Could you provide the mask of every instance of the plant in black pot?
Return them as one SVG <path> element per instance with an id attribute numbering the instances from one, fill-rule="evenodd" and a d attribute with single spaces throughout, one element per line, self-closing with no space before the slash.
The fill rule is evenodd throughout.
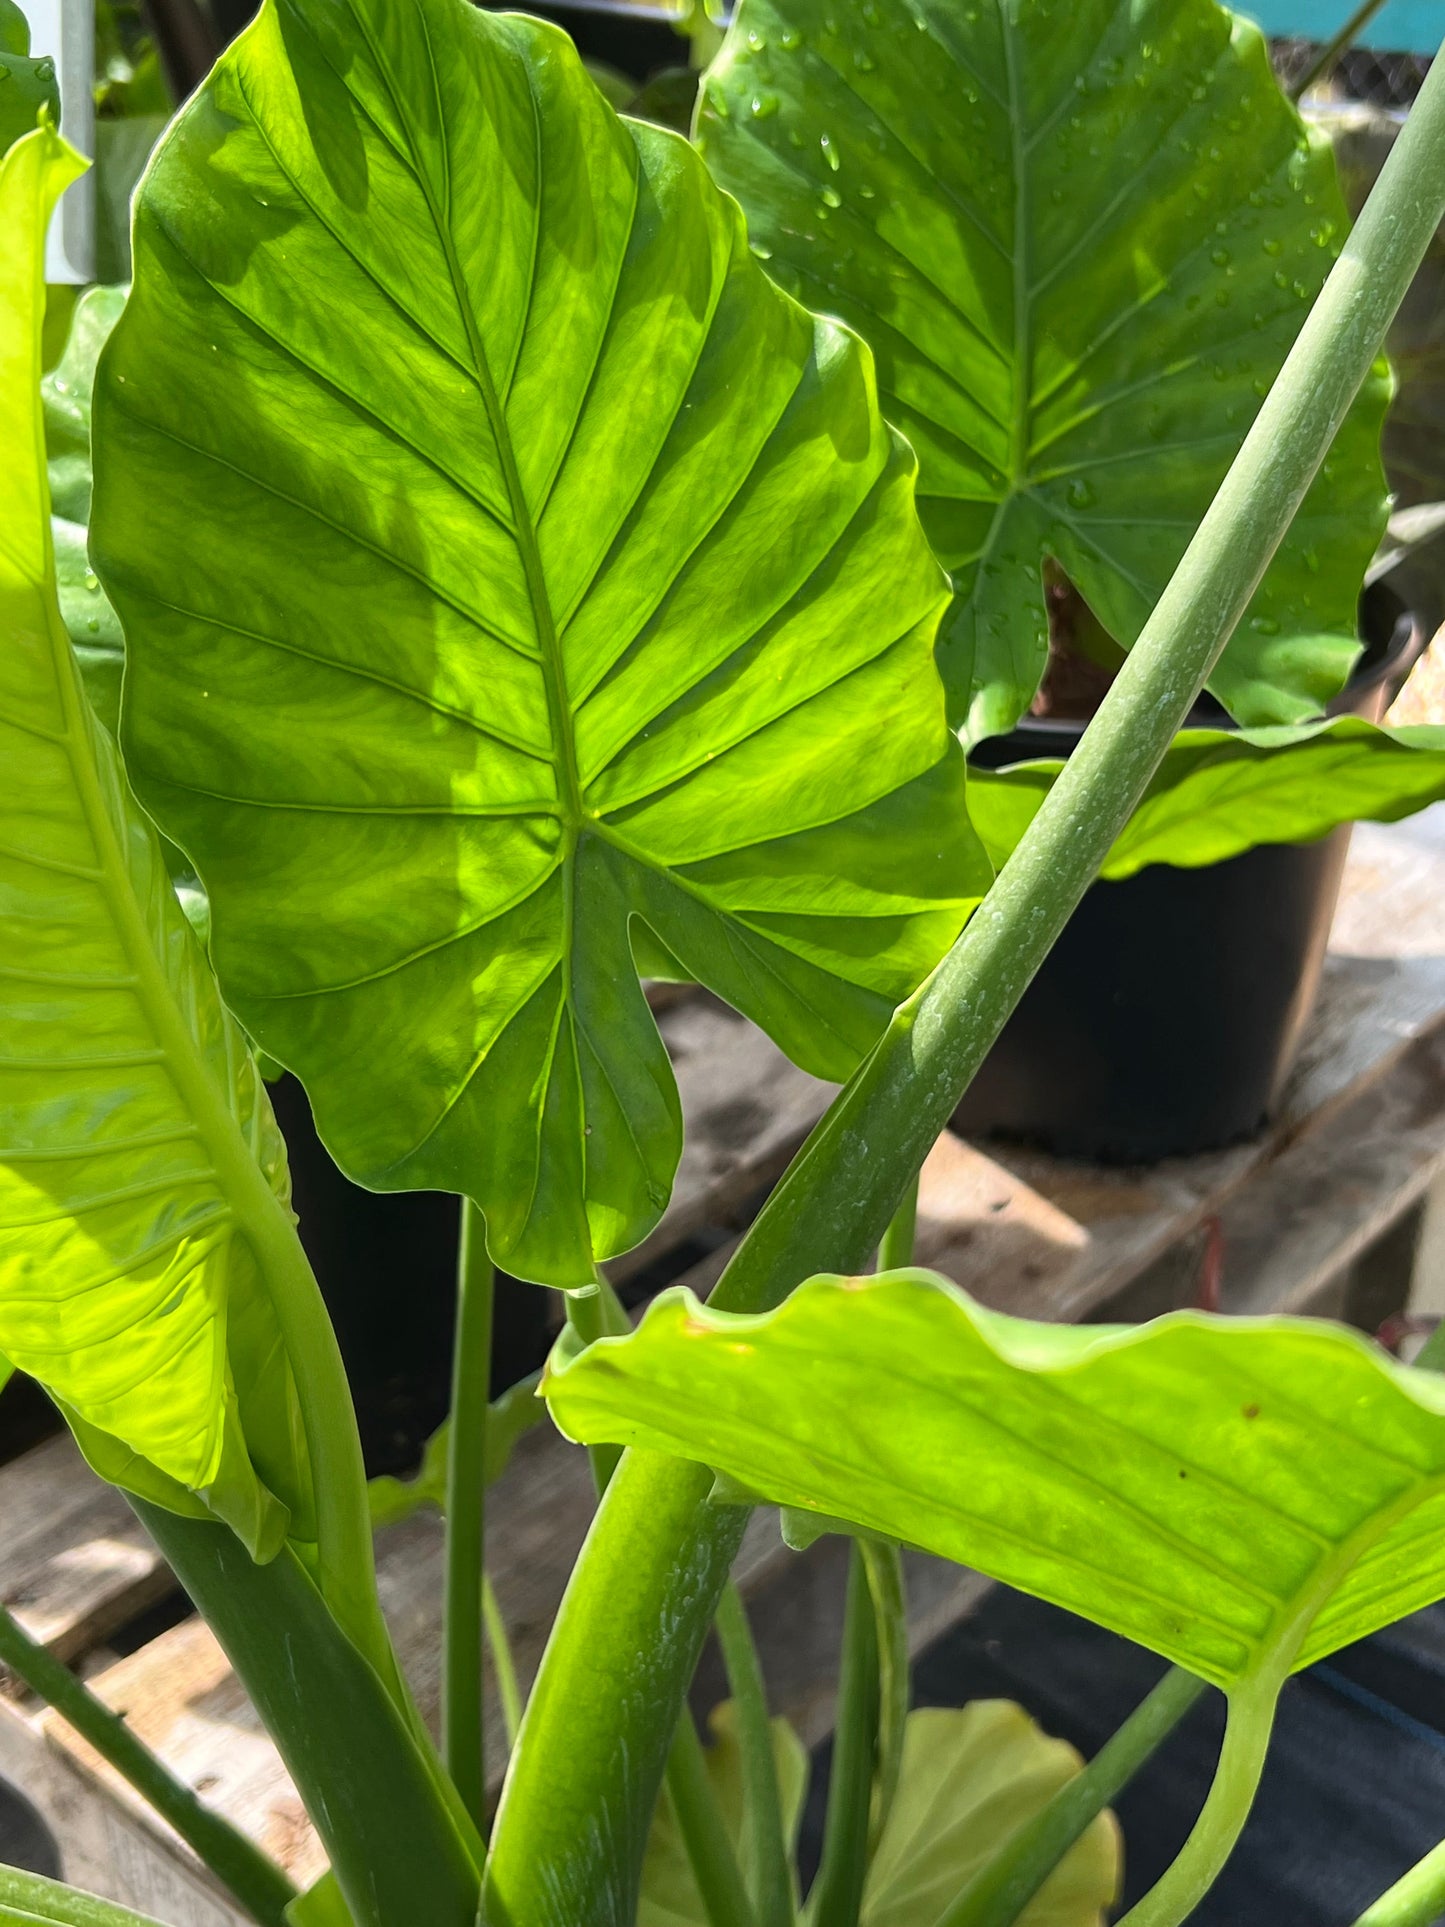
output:
<path id="1" fill-rule="evenodd" d="M 1280 93 L 1259 31 L 1209 0 L 976 7 L 963 0 L 870 0 L 854 18 L 820 0 L 744 0 L 705 84 L 696 134 L 715 174 L 743 202 L 755 248 L 785 287 L 854 325 L 873 344 L 884 410 L 916 447 L 923 521 L 955 588 L 937 649 L 954 723 L 972 753 L 971 806 L 999 864 L 1093 712 L 1183 552 L 1338 252 L 1349 224 L 1331 149 Z M 1317 982 L 1351 819 L 1398 817 L 1445 793 L 1445 730 L 1385 731 L 1375 725 L 1425 636 L 1382 587 L 1360 603 L 1389 509 L 1379 441 L 1391 384 L 1383 365 L 1360 397 L 1193 715 L 1103 874 L 976 1080 L 960 1122 L 1018 1133 L 1073 1154 L 1130 1160 L 1210 1148 L 1258 1129 L 1278 1093 Z M 1034 118 L 1034 97 L 1063 104 Z"/>

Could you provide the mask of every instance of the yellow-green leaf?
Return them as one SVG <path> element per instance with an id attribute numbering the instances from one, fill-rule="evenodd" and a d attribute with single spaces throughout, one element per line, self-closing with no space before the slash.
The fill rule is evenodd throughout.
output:
<path id="1" fill-rule="evenodd" d="M 182 1511 L 207 1507 L 226 1518 L 257 1553 L 275 1547 L 288 1526 L 303 1540 L 314 1534 L 296 1398 L 258 1266 L 253 1234 L 288 1237 L 285 1151 L 241 1032 L 226 1012 L 169 882 L 155 833 L 131 797 L 115 746 L 88 706 L 56 597 L 40 388 L 44 232 L 53 203 L 84 163 L 45 127 L 15 144 L 0 166 L 0 571 L 0 1090 L 0 1346 L 13 1365 L 40 1380 L 72 1416 L 80 1442 L 104 1475 Z"/>

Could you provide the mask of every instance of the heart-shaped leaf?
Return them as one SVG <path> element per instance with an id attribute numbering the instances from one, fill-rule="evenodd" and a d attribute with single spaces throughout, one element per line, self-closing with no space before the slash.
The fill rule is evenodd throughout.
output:
<path id="1" fill-rule="evenodd" d="M 1079 1771 L 1080 1757 L 1067 1743 L 1047 1737 L 1021 1708 L 1007 1701 L 977 1701 L 960 1710 L 931 1708 L 912 1711 L 904 1724 L 901 1772 L 888 1819 L 870 1867 L 859 1927 L 937 1927 L 949 1907 L 990 1860 Z M 1121 1882 L 1121 1853 L 1117 1823 L 1106 1813 L 1092 1823 L 1019 1917 L 1018 1927 L 1100 1927 Z M 709 1920 L 666 1792 L 659 1800 L 644 1864 L 637 1927 L 708 1927 Z M 710 1715 L 713 1740 L 705 1759 L 724 1822 L 736 1847 L 741 1840 L 744 1806 L 741 1756 L 734 1705 L 726 1701 Z M 786 1720 L 772 1723 L 786 1839 L 794 1850 L 808 1778 L 808 1755 Z"/>
<path id="2" fill-rule="evenodd" d="M 1175 738 L 1143 798 L 1099 871 L 1102 878 L 1120 880 L 1155 862 L 1190 868 L 1214 864 L 1262 843 L 1306 843 L 1355 820 L 1396 821 L 1445 797 L 1445 727 L 1422 724 L 1386 730 L 1351 716 L 1323 724 L 1255 731 L 1187 730 Z M 996 867 L 1006 861 L 1064 766 L 1058 759 L 1042 759 L 970 775 L 970 813 Z"/>
<path id="3" fill-rule="evenodd" d="M 902 1767 L 893 1806 L 871 1867 L 859 1927 L 938 1927 L 951 1905 L 1017 1832 L 1029 1823 L 1080 1769 L 1080 1757 L 1066 1742 L 1046 1736 L 1022 1708 L 1008 1701 L 980 1700 L 961 1709 L 927 1708 L 913 1711 L 905 1722 Z M 1119 1828 L 1110 1813 L 1097 1817 L 1022 1911 L 1016 1927 L 1101 1927 L 1122 1880 Z"/>
<path id="4" fill-rule="evenodd" d="M 1030 702 L 1046 665 L 1047 629 L 1041 563 L 1053 557 L 1118 641 L 1132 643 L 1209 503 L 1332 262 L 1348 222 L 1327 143 L 1308 135 L 1274 82 L 1260 33 L 1209 0 L 875 0 L 851 9 L 826 0 L 743 0 L 705 89 L 698 137 L 719 180 L 739 197 L 770 270 L 803 298 L 852 322 L 875 348 L 885 409 L 920 453 L 920 509 L 957 592 L 939 644 L 952 715 L 971 739 L 1007 730 Z M 1387 387 L 1382 375 L 1359 401 L 1210 684 L 1232 713 L 1248 724 L 1292 722 L 1318 712 L 1355 659 L 1356 596 L 1386 518 L 1379 441 Z"/>
<path id="5" fill-rule="evenodd" d="M 0 613 L 0 1123 L 0 1350 L 62 1403 L 86 1452 L 104 1475 L 177 1510 L 220 1513 L 258 1554 L 274 1548 L 288 1527 L 302 1540 L 315 1537 L 295 1395 L 258 1265 L 254 1233 L 288 1236 L 285 1150 L 242 1036 L 226 1012 L 170 885 L 155 834 L 129 794 L 115 746 L 88 707 L 55 595 L 40 394 L 43 237 L 53 202 L 83 164 L 45 128 L 13 146 L 0 169 Z"/>
<path id="6" fill-rule="evenodd" d="M 930 651 L 946 589 L 915 518 L 912 454 L 879 418 L 867 351 L 777 292 L 750 257 L 739 215 L 678 136 L 614 116 L 557 29 L 450 0 L 279 0 L 223 59 L 155 157 L 136 205 L 134 292 L 100 366 L 92 553 L 125 624 L 129 658 L 124 744 L 139 792 L 206 883 L 220 980 L 252 1035 L 306 1082 L 323 1137 L 349 1173 L 373 1187 L 464 1191 L 486 1212 L 491 1252 L 514 1273 L 571 1286 L 644 1235 L 665 1206 L 682 1137 L 675 1084 L 636 972 L 682 967 L 755 1019 L 805 1068 L 841 1079 L 956 932 L 989 875 L 970 829 Z"/>
<path id="7" fill-rule="evenodd" d="M 643 1866 L 636 1927 L 709 1927 L 710 1916 L 696 1882 L 669 1793 L 664 1789 L 656 1808 Z M 707 1774 L 729 1837 L 737 1851 L 743 1838 L 745 1805 L 743 1758 L 735 1706 L 728 1700 L 715 1707 L 709 1719 L 713 1743 L 705 1751 Z M 809 1774 L 809 1755 L 787 1720 L 777 1718 L 770 1723 L 785 1837 L 790 1851 L 795 1849 Z"/>
<path id="8" fill-rule="evenodd" d="M 860 1279 L 814 1278 L 772 1313 L 751 1318 L 708 1311 L 688 1293 L 664 1293 L 632 1337 L 603 1340 L 550 1372 L 543 1385 L 557 1421 L 572 1438 L 642 1445 L 708 1463 L 767 1500 L 834 1515 L 962 1562 L 1097 1621 L 1227 1688 L 1247 1678 L 1278 1678 L 1445 1594 L 1445 1378 L 1401 1366 L 1349 1330 L 1299 1319 L 1224 1320 L 1183 1312 L 1133 1330 L 1032 1324 L 987 1310 L 940 1277 L 914 1270 Z"/>

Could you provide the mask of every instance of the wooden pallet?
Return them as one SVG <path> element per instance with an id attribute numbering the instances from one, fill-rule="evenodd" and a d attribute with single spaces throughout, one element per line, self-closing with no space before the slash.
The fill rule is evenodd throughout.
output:
<path id="1" fill-rule="evenodd" d="M 918 1255 L 992 1304 L 1031 1316 L 1069 1320 L 1144 1315 L 1192 1300 L 1207 1228 L 1224 1239 L 1223 1305 L 1229 1310 L 1344 1308 L 1351 1266 L 1445 1171 L 1445 806 L 1401 826 L 1357 830 L 1318 1008 L 1277 1124 L 1257 1143 L 1140 1172 L 1099 1169 L 942 1138 L 921 1182 Z M 124 1658 L 107 1657 L 106 1639 L 171 1588 L 168 1572 L 120 1499 L 89 1476 L 67 1439 L 53 1439 L 0 1472 L 0 1595 L 35 1636 L 85 1668 L 95 1689 L 187 1780 L 305 1882 L 323 1863 L 295 1790 L 206 1627 L 190 1617 Z M 717 1248 L 680 1275 L 701 1292 L 716 1278 L 757 1195 L 774 1180 L 828 1103 L 832 1090 L 794 1069 L 754 1028 L 701 993 L 670 1002 L 658 1017 L 676 1067 L 689 1134 L 677 1188 L 665 1219 L 644 1246 L 613 1267 L 618 1281 L 660 1271 L 700 1232 Z M 58 1718 L 20 1703 L 0 1714 L 0 1763 L 56 1820 L 76 1877 L 185 1927 L 237 1920 L 162 1828 Z M 594 1503 L 586 1458 L 544 1429 L 525 1438 L 493 1496 L 489 1528 L 496 1584 L 524 1678 L 530 1679 Z M 827 1732 L 841 1612 L 843 1544 L 824 1539 L 805 1556 L 786 1551 L 768 1512 L 751 1520 L 737 1574 L 756 1615 L 772 1695 L 810 1741 Z M 378 1536 L 381 1593 L 403 1663 L 428 1719 L 436 1714 L 441 1551 L 439 1522 L 422 1515 Z M 975 1575 L 922 1556 L 910 1558 L 910 1633 L 916 1651 L 968 1612 L 984 1585 Z M 705 1659 L 697 1690 L 703 1704 L 722 1693 L 715 1656 Z M 502 1767 L 494 1707 L 489 1723 L 493 1783 Z"/>

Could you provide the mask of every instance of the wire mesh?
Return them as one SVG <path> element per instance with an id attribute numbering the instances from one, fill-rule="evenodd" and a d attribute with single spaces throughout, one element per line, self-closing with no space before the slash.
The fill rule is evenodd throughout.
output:
<path id="1" fill-rule="evenodd" d="M 1405 113 L 1414 102 L 1431 63 L 1428 56 L 1355 47 L 1348 50 L 1310 87 L 1307 99 L 1361 102 L 1380 108 Z M 1312 69 L 1321 51 L 1320 43 L 1306 38 L 1284 38 L 1271 41 L 1271 58 L 1278 78 L 1286 89 L 1292 89 Z"/>

